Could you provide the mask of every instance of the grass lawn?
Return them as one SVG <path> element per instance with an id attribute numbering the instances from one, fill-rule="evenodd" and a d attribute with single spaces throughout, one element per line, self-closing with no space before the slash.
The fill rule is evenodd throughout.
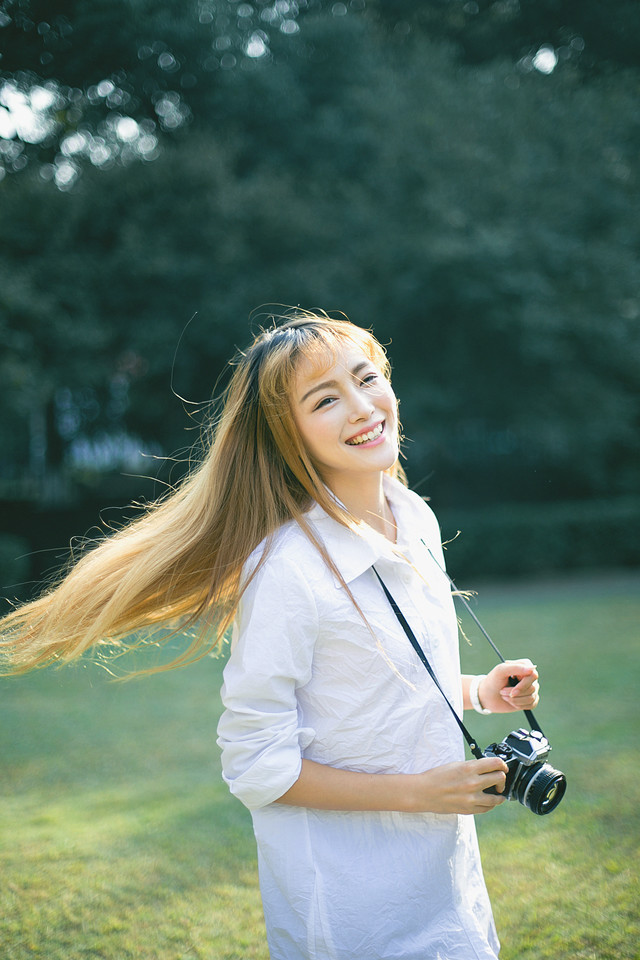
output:
<path id="1" fill-rule="evenodd" d="M 0 682 L 0 960 L 130 960 L 267 960 L 250 817 L 221 783 L 215 738 L 221 663 L 207 659 L 189 669 L 118 685 L 96 666 L 84 665 Z M 569 786 L 564 802 L 548 817 L 536 817 L 515 802 L 477 819 L 486 877 L 503 946 L 501 960 L 631 960 L 640 958 L 638 912 L 638 829 L 640 802 L 638 730 L 640 575 L 622 574 L 481 589 L 475 610 L 506 657 L 530 656 L 540 667 L 546 697 L 536 714 L 554 746 L 551 762 L 567 774 Z M 484 673 L 493 665 L 492 652 L 464 612 L 460 612 L 472 646 L 462 644 L 464 669 Z M 469 716 L 469 726 L 482 743 L 504 736 L 521 718 Z"/>

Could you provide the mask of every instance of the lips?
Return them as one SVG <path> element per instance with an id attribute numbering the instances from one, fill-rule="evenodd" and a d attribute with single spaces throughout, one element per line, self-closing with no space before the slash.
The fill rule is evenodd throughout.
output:
<path id="1" fill-rule="evenodd" d="M 383 432 L 386 421 L 382 421 L 368 431 L 365 431 L 345 441 L 349 445 L 360 445 L 371 441 L 378 438 Z"/>

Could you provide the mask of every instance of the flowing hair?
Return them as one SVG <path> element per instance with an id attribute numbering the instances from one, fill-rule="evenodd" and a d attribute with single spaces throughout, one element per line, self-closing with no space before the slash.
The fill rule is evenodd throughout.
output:
<path id="1" fill-rule="evenodd" d="M 150 507 L 142 515 L 86 552 L 44 595 L 13 610 L 0 621 L 0 673 L 10 674 L 73 660 L 94 647 L 114 655 L 149 641 L 185 632 L 191 636 L 190 646 L 171 662 L 138 672 L 154 672 L 190 663 L 218 647 L 232 622 L 244 589 L 251 580 L 242 575 L 247 559 L 262 542 L 266 545 L 254 575 L 267 556 L 270 540 L 283 522 L 297 521 L 346 589 L 346 584 L 304 516 L 314 500 L 338 522 L 357 531 L 361 524 L 330 495 L 301 440 L 295 424 L 291 400 L 299 361 L 305 358 L 329 368 L 339 350 L 347 344 L 361 349 L 388 380 L 391 371 L 384 349 L 369 331 L 324 313 L 296 310 L 258 333 L 250 347 L 231 362 L 232 376 L 220 400 L 219 415 L 211 421 L 204 455 L 178 488 Z M 398 461 L 386 472 L 407 483 Z"/>

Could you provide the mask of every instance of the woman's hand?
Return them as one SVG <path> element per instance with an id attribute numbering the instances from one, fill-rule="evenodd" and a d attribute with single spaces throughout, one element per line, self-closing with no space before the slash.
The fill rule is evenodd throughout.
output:
<path id="1" fill-rule="evenodd" d="M 481 759 L 450 763 L 437 767 L 415 776 L 415 792 L 412 799 L 413 808 L 417 812 L 428 812 L 448 814 L 479 814 L 488 812 L 505 801 L 505 797 L 499 795 L 504 791 L 507 769 L 506 763 L 495 756 Z M 498 794 L 488 794 L 483 791 L 490 787 L 496 787 Z"/>
<path id="2" fill-rule="evenodd" d="M 529 659 L 521 659 L 498 664 L 480 682 L 478 689 L 478 696 L 481 704 L 484 708 L 496 713 L 502 713 L 534 709 L 539 701 L 539 690 L 538 673 L 536 668 Z M 515 677 L 519 680 L 516 686 L 509 686 L 508 682 L 510 677 Z"/>

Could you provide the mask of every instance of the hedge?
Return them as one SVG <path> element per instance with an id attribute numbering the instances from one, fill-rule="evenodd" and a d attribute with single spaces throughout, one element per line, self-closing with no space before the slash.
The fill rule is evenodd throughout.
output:
<path id="1" fill-rule="evenodd" d="M 15 588 L 21 586 L 23 581 L 30 575 L 30 545 L 27 539 L 16 535 L 0 533 L 0 587 L 5 592 L 16 592 Z"/>
<path id="2" fill-rule="evenodd" d="M 566 570 L 640 566 L 640 498 L 627 497 L 607 500 L 576 501 L 547 504 L 509 504 L 473 509 L 437 511 L 444 542 L 451 541 L 447 548 L 447 562 L 451 576 L 518 576 Z"/>
<path id="3" fill-rule="evenodd" d="M 443 541 L 449 541 L 446 553 L 449 572 L 457 581 L 462 577 L 507 577 L 541 574 L 553 571 L 640 566 L 640 498 L 626 497 L 608 500 L 569 502 L 546 504 L 508 504 L 472 509 L 440 509 L 433 503 L 440 522 Z M 0 534 L 0 587 L 3 595 L 20 595 L 25 580 L 40 573 L 34 569 L 34 548 L 27 539 L 13 534 Z"/>

